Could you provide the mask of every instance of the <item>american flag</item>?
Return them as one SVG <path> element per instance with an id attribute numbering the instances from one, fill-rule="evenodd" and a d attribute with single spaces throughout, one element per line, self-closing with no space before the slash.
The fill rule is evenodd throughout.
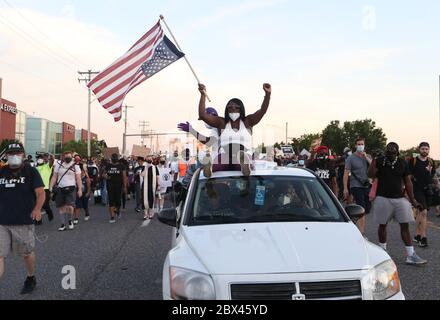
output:
<path id="1" fill-rule="evenodd" d="M 122 105 L 127 94 L 136 87 L 157 73 L 184 56 L 168 38 L 164 34 L 159 22 L 140 39 L 136 43 L 130 50 L 106 69 L 96 76 L 88 85 L 88 86 L 95 95 L 100 103 L 114 118 L 115 122 L 121 121 L 122 115 Z"/>

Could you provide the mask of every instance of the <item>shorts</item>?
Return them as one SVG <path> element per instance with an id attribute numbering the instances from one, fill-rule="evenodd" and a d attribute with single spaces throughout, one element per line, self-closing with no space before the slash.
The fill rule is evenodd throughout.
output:
<path id="1" fill-rule="evenodd" d="M 425 192 L 419 192 L 415 190 L 414 191 L 414 196 L 416 200 L 423 208 L 423 210 L 427 210 L 429 209 L 428 200 L 427 196 L 426 196 Z"/>
<path id="2" fill-rule="evenodd" d="M 35 249 L 35 235 L 34 231 L 35 229 L 34 225 L 7 226 L 0 225 L 0 257 L 5 258 L 11 254 L 11 253 L 18 256 L 22 257 L 27 256 L 33 253 Z"/>
<path id="3" fill-rule="evenodd" d="M 68 194 L 65 194 L 60 190 L 57 192 L 55 200 L 56 207 L 59 208 L 66 206 L 75 207 L 76 197 L 76 188 L 75 190 Z"/>
<path id="4" fill-rule="evenodd" d="M 394 219 L 400 224 L 404 224 L 414 222 L 414 218 L 411 203 L 405 198 L 401 198 L 395 199 L 382 197 L 378 196 L 373 203 L 372 207 L 372 211 L 376 222 L 380 225 L 386 225 Z"/>
<path id="5" fill-rule="evenodd" d="M 369 214 L 371 210 L 371 203 L 369 199 L 370 188 L 359 188 L 355 187 L 350 189 L 350 191 L 353 196 L 355 203 L 365 209 L 366 214 Z"/>
<path id="6" fill-rule="evenodd" d="M 87 210 L 89 207 L 89 201 L 90 197 L 83 196 L 80 198 L 76 198 L 75 208 L 78 209 L 83 209 Z"/>
<path id="7" fill-rule="evenodd" d="M 108 197 L 109 205 L 111 208 L 114 207 L 118 208 L 121 207 L 122 197 L 122 185 L 120 186 L 112 186 L 108 185 L 107 187 L 108 191 Z"/>
<path id="8" fill-rule="evenodd" d="M 159 189 L 160 194 L 163 195 L 167 194 L 168 188 L 167 187 L 163 187 Z"/>

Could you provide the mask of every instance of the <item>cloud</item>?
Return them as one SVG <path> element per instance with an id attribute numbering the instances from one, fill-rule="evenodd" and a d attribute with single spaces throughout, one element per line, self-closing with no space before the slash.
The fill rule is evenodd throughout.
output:
<path id="1" fill-rule="evenodd" d="M 61 10 L 61 15 L 68 18 L 72 19 L 76 19 L 76 8 L 71 4 L 67 4 L 63 6 Z"/>
<path id="2" fill-rule="evenodd" d="M 276 6 L 287 2 L 287 0 L 249 0 L 223 6 L 214 11 L 216 12 L 199 19 L 192 23 L 191 28 L 192 30 L 204 27 L 221 21 L 228 18 L 242 16 L 248 13 L 259 10 Z"/>

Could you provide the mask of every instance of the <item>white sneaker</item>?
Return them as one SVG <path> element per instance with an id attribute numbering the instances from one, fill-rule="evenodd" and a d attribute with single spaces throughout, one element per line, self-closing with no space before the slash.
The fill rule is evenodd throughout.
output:
<path id="1" fill-rule="evenodd" d="M 90 216 L 85 216 L 84 220 L 87 221 L 91 220 L 90 219 Z"/>
<path id="2" fill-rule="evenodd" d="M 73 225 L 72 221 L 69 221 L 68 229 L 70 230 L 74 230 L 74 223 Z"/>
<path id="3" fill-rule="evenodd" d="M 111 218 L 110 220 L 110 224 L 112 224 L 116 223 L 116 219 L 115 218 Z"/>
<path id="4" fill-rule="evenodd" d="M 61 232 L 63 231 L 66 231 L 66 227 L 64 224 L 57 230 Z"/>

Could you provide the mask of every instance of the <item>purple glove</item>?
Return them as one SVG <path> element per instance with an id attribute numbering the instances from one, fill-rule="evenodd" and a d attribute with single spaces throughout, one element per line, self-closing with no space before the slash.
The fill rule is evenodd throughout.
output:
<path id="1" fill-rule="evenodd" d="M 185 132 L 189 133 L 191 128 L 191 124 L 190 126 L 189 122 L 185 122 L 187 123 L 181 123 L 177 125 L 178 129 L 184 132 Z"/>

